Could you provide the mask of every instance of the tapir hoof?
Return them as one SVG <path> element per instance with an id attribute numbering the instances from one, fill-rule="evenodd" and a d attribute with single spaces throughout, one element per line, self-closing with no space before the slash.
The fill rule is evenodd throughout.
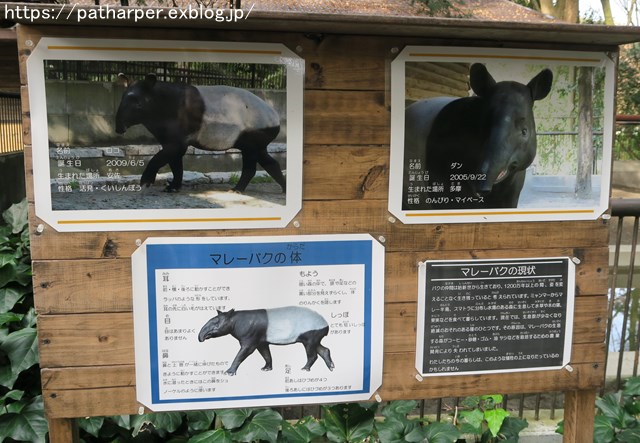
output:
<path id="1" fill-rule="evenodd" d="M 304 371 L 305 371 L 309 372 L 310 370 L 310 368 L 309 368 L 305 366 L 306 367 L 300 368 Z"/>
<path id="2" fill-rule="evenodd" d="M 236 375 L 236 371 L 233 371 L 229 369 L 230 370 L 225 371 L 226 374 L 230 376 L 234 376 Z"/>
<path id="3" fill-rule="evenodd" d="M 231 193 L 239 194 L 243 194 L 243 192 L 235 188 L 231 188 L 233 189 L 229 189 L 228 192 Z"/>
<path id="4" fill-rule="evenodd" d="M 266 366 L 260 369 L 263 371 L 271 371 L 272 369 L 272 367 L 270 366 L 266 367 L 268 366 Z"/>

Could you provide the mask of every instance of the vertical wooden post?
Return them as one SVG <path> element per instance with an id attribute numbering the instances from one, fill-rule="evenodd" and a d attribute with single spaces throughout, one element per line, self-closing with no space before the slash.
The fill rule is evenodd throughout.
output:
<path id="1" fill-rule="evenodd" d="M 79 443 L 79 433 L 76 419 L 70 418 L 56 418 L 54 419 L 48 418 L 49 430 L 49 439 L 50 443 Z"/>
<path id="2" fill-rule="evenodd" d="M 563 443 L 589 443 L 593 442 L 594 423 L 595 415 L 595 406 L 596 390 L 588 391 L 571 391 L 565 392 L 564 421 L 564 434 Z"/>

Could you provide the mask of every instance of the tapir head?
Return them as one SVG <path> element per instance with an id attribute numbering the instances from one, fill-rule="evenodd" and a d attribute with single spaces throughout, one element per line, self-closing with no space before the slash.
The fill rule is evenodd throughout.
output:
<path id="1" fill-rule="evenodd" d="M 218 315 L 210 319 L 201 329 L 198 336 L 199 343 L 211 338 L 220 337 L 229 334 L 231 331 L 231 323 L 230 318 L 234 311 L 233 309 L 227 312 L 216 311 Z"/>
<path id="2" fill-rule="evenodd" d="M 533 111 L 533 103 L 546 97 L 551 89 L 553 74 L 549 69 L 542 70 L 527 85 L 512 81 L 496 82 L 483 64 L 475 64 L 471 66 L 470 77 L 471 88 L 485 103 L 481 124 L 487 125 L 488 133 L 483 150 L 479 173 L 483 174 L 485 179 L 480 181 L 476 190 L 480 194 L 490 193 L 494 185 L 506 179 L 516 172 L 526 169 L 532 162 L 536 153 L 536 129 Z"/>
<path id="3" fill-rule="evenodd" d="M 157 80 L 155 74 L 148 74 L 144 79 L 130 83 L 127 77 L 123 74 L 118 74 L 118 82 L 126 87 L 116 114 L 116 133 L 122 134 L 130 127 L 142 123 L 153 114 L 154 109 L 153 90 Z"/>

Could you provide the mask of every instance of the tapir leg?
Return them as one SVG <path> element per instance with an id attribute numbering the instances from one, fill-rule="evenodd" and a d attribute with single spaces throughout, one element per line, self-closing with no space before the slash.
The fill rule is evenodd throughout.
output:
<path id="1" fill-rule="evenodd" d="M 155 182 L 156 176 L 160 169 L 167 164 L 169 164 L 174 175 L 173 182 L 166 188 L 179 189 L 182 183 L 183 168 L 182 167 L 182 157 L 186 151 L 187 146 L 172 144 L 165 144 L 158 153 L 156 153 L 148 163 L 141 177 L 140 184 L 148 186 Z M 174 186 L 177 182 L 177 188 Z"/>
<path id="2" fill-rule="evenodd" d="M 250 355 L 256 350 L 256 345 L 241 345 L 241 348 L 236 356 L 233 361 L 229 369 L 225 372 L 230 375 L 235 375 L 240 364 Z"/>
<path id="3" fill-rule="evenodd" d="M 264 169 L 282 188 L 282 192 L 286 192 L 286 181 L 282 173 L 279 163 L 269 154 L 266 149 L 259 151 L 257 161 Z"/>
<path id="4" fill-rule="evenodd" d="M 240 192 L 244 192 L 251 179 L 255 176 L 256 170 L 257 159 L 253 153 L 244 151 L 242 153 L 242 169 L 240 179 L 232 191 Z"/>
<path id="5" fill-rule="evenodd" d="M 261 368 L 264 371 L 268 371 L 272 370 L 272 357 L 270 351 L 269 344 L 267 343 L 263 343 L 265 344 L 262 344 L 257 348 L 260 354 L 261 354 L 265 361 L 265 365 Z"/>
<path id="6" fill-rule="evenodd" d="M 322 345 L 319 342 L 316 348 L 318 354 L 324 361 L 328 368 L 332 371 L 335 367 L 335 366 L 331 358 L 330 351 L 329 349 Z"/>
<path id="7" fill-rule="evenodd" d="M 305 347 L 307 357 L 307 361 L 305 365 L 302 369 L 302 370 L 309 371 L 310 369 L 317 359 L 318 355 L 317 353 L 316 346 L 314 346 L 314 343 L 307 342 L 307 343 L 303 342 L 303 343 Z"/>

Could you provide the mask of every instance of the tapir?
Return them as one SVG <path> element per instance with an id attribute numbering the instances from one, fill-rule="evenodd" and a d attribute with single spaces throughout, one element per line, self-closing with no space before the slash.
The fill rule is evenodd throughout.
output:
<path id="1" fill-rule="evenodd" d="M 514 81 L 496 82 L 483 64 L 473 64 L 470 69 L 470 86 L 476 96 L 459 98 L 441 97 L 417 101 L 405 109 L 405 137 L 403 193 L 403 209 L 458 209 L 481 208 L 517 208 L 527 169 L 535 158 L 537 146 L 535 122 L 533 108 L 534 101 L 545 99 L 551 90 L 553 75 L 549 69 L 544 69 L 525 85 Z M 415 176 L 411 177 L 411 164 L 419 163 L 424 174 L 420 174 L 426 184 L 416 183 Z"/>
<path id="2" fill-rule="evenodd" d="M 154 74 L 149 74 L 143 79 L 130 83 L 125 74 L 119 74 L 119 81 L 126 86 L 116 113 L 115 129 L 118 134 L 124 134 L 129 127 L 141 124 L 152 134 L 163 148 L 150 160 L 142 174 L 140 184 L 148 186 L 153 184 L 160 168 L 169 164 L 174 179 L 168 183 L 166 191 L 171 192 L 181 189 L 183 174 L 183 157 L 189 145 L 205 150 L 218 151 L 236 148 L 242 152 L 242 169 L 240 177 L 233 190 L 237 192 L 244 192 L 251 179 L 255 176 L 257 164 L 261 165 L 268 174 L 286 191 L 286 182 L 279 164 L 267 151 L 267 145 L 276 138 L 280 130 L 280 119 L 276 110 L 256 95 L 244 89 L 227 86 L 195 86 L 182 83 L 159 82 Z"/>
<path id="3" fill-rule="evenodd" d="M 302 343 L 306 349 L 307 361 L 302 370 L 309 371 L 319 355 L 331 371 L 335 367 L 330 354 L 330 350 L 321 344 L 321 340 L 329 333 L 329 327 L 325 319 L 318 313 L 308 308 L 293 306 L 268 309 L 217 311 L 217 315 L 209 320 L 201 329 L 198 336 L 200 342 L 212 338 L 230 335 L 237 339 L 240 344 L 240 349 L 226 373 L 230 375 L 235 375 L 241 363 L 257 349 L 265 361 L 262 371 L 272 371 L 272 360 L 269 345 L 286 345 L 296 343 Z"/>

